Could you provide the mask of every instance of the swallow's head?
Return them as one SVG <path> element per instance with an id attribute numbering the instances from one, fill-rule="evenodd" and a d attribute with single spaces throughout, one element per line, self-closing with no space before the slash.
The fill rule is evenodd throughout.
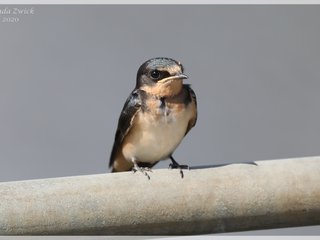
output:
<path id="1" fill-rule="evenodd" d="M 136 89 L 137 88 L 141 89 L 150 94 L 160 97 L 174 96 L 180 92 L 183 86 L 183 79 L 187 79 L 187 76 L 183 74 L 184 69 L 181 63 L 169 58 L 162 58 L 154 58 L 147 61 L 141 65 L 137 73 Z"/>

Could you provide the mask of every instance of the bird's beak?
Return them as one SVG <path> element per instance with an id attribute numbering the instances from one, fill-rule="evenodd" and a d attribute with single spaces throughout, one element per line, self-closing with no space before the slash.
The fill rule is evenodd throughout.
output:
<path id="1" fill-rule="evenodd" d="M 189 78 L 184 74 L 177 74 L 179 75 L 172 76 L 159 80 L 158 83 L 164 83 L 171 80 L 185 79 Z"/>

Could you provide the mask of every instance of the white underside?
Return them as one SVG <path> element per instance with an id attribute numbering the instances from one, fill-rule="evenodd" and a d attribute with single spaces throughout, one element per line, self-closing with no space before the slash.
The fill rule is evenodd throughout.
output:
<path id="1" fill-rule="evenodd" d="M 138 122 L 140 122 L 141 129 L 137 131 L 138 133 L 131 137 L 131 140 L 127 146 L 123 150 L 124 157 L 129 161 L 136 159 L 137 161 L 153 163 L 167 158 L 177 147 L 185 135 L 188 124 L 191 117 L 191 113 L 190 109 L 179 112 L 181 113 L 176 114 L 171 113 L 167 117 L 164 113 L 162 116 L 156 119 L 149 115 L 141 112 L 138 113 Z"/>

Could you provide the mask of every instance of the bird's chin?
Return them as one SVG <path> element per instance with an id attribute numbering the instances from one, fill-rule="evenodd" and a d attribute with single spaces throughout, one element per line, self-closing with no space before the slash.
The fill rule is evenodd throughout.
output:
<path id="1" fill-rule="evenodd" d="M 183 84 L 183 80 L 181 79 L 168 79 L 168 80 L 157 84 L 159 89 L 161 93 L 160 95 L 167 96 L 172 96 L 176 95 L 181 91 Z"/>
<path id="2" fill-rule="evenodd" d="M 180 93 L 183 86 L 183 80 L 181 79 L 170 79 L 170 80 L 158 82 L 154 85 L 150 86 L 151 85 L 148 85 L 143 86 L 140 88 L 149 94 L 159 97 L 165 97 L 174 96 Z"/>

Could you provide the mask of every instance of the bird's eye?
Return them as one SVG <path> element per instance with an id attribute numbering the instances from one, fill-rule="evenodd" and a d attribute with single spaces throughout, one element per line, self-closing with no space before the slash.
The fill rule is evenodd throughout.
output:
<path id="1" fill-rule="evenodd" d="M 153 72 L 152 70 L 150 74 L 153 79 L 159 79 L 160 77 L 160 72 L 157 70 L 153 70 Z"/>

